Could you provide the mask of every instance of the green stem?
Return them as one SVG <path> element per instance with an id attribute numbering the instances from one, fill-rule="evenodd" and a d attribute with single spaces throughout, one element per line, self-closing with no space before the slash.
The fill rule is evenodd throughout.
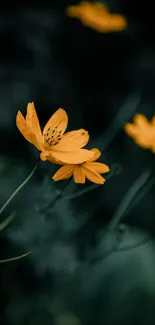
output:
<path id="1" fill-rule="evenodd" d="M 0 223 L 0 231 L 1 231 L 9 225 L 13 220 L 15 216 L 15 213 L 14 212 L 10 214 L 5 220 Z"/>
<path id="2" fill-rule="evenodd" d="M 110 229 L 115 229 L 120 221 L 122 217 L 128 208 L 134 198 L 139 190 L 142 188 L 147 181 L 150 176 L 152 169 L 151 168 L 146 170 L 145 170 L 135 182 L 129 189 L 125 195 L 119 206 L 117 210 L 112 218 L 112 221 L 111 221 L 109 226 L 107 227 Z"/>
<path id="3" fill-rule="evenodd" d="M 124 126 L 131 116 L 135 111 L 139 105 L 140 104 L 141 96 L 140 94 L 134 93 L 129 95 L 123 104 L 120 108 L 117 114 L 113 119 L 109 126 L 105 132 L 101 137 L 102 137 L 102 143 L 104 144 L 102 152 L 106 150 L 107 148 L 117 135 Z M 99 138 L 97 140 L 99 143 Z"/>
<path id="4" fill-rule="evenodd" d="M 19 256 L 7 259 L 1 260 L 0 259 L 0 264 L 10 262 L 16 261 L 28 256 L 29 254 L 30 256 L 31 252 L 28 252 Z"/>
<path id="5" fill-rule="evenodd" d="M 153 184 L 155 181 L 155 177 L 153 178 L 151 178 L 149 182 L 148 180 L 148 183 L 145 185 L 144 186 L 140 191 L 139 195 L 138 193 L 137 195 L 134 199 L 131 205 L 127 210 L 126 212 L 128 213 L 141 201 L 139 200 L 143 200 L 141 199 L 146 195 L 153 185 Z"/>
<path id="6" fill-rule="evenodd" d="M 2 207 L 0 210 L 0 214 L 3 212 L 6 207 L 16 195 L 24 186 L 30 179 L 33 175 L 36 169 L 37 169 L 38 163 L 37 163 L 30 174 L 29 175 L 24 181 L 15 191 L 9 198 L 6 202 Z"/>
<path id="7" fill-rule="evenodd" d="M 93 184 L 88 187 L 83 189 L 84 190 L 79 191 L 76 193 L 71 194 L 61 197 L 62 200 L 67 200 L 71 199 L 76 198 L 91 191 L 99 186 L 99 184 Z"/>
<path id="8" fill-rule="evenodd" d="M 68 179 L 63 189 L 58 192 L 58 194 L 54 200 L 46 205 L 42 208 L 39 208 L 36 210 L 42 213 L 46 211 L 53 206 L 53 204 L 59 199 L 64 197 L 62 196 L 65 190 L 68 186 L 69 183 L 71 183 L 72 179 Z M 54 184 L 54 181 L 53 182 Z"/>

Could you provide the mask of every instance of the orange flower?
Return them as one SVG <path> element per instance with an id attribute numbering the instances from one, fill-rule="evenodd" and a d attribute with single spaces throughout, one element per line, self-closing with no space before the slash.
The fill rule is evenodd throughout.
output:
<path id="1" fill-rule="evenodd" d="M 64 180 L 70 178 L 73 174 L 74 181 L 75 183 L 79 183 L 83 184 L 86 182 L 86 178 L 92 182 L 98 184 L 103 184 L 106 180 L 100 174 L 106 173 L 110 170 L 108 166 L 102 163 L 95 161 L 101 156 L 101 152 L 98 149 L 94 148 L 94 149 L 89 150 L 94 153 L 94 157 L 81 164 L 70 164 L 60 167 L 60 169 L 56 172 L 52 178 L 55 181 Z"/>
<path id="2" fill-rule="evenodd" d="M 81 149 L 88 143 L 89 139 L 88 132 L 83 129 L 81 129 L 65 133 L 67 126 L 68 122 L 68 118 L 67 114 L 64 109 L 60 108 L 54 113 L 45 126 L 42 134 L 35 107 L 33 102 L 27 104 L 27 113 L 25 119 L 20 111 L 18 111 L 16 119 L 16 123 L 18 128 L 27 141 L 31 143 L 41 152 L 40 157 L 43 161 L 47 160 L 59 164 L 75 164 L 82 163 L 88 159 L 92 159 L 94 154 L 90 151 L 85 149 Z"/>
<path id="3" fill-rule="evenodd" d="M 108 9 L 106 5 L 99 2 L 91 3 L 84 1 L 77 5 L 70 6 L 69 5 L 67 9 L 67 13 L 70 17 L 74 17 L 79 18 L 82 23 L 86 26 L 92 28 L 97 31 L 102 33 L 106 32 L 121 31 L 125 29 L 127 25 L 127 21 L 126 20 L 122 15 L 118 14 L 111 14 Z"/>
<path id="4" fill-rule="evenodd" d="M 127 123 L 124 128 L 127 134 L 132 137 L 139 146 L 145 149 L 151 149 L 153 153 L 154 151 L 155 153 L 155 117 L 153 117 L 151 121 L 148 121 L 148 120 L 145 116 L 141 114 L 137 114 L 134 118 L 134 123 Z"/>

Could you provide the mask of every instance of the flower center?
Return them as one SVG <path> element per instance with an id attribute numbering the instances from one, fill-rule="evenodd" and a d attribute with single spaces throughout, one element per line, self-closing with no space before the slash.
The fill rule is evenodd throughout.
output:
<path id="1" fill-rule="evenodd" d="M 58 127 L 53 128 L 49 127 L 46 134 L 45 133 L 44 138 L 45 142 L 52 146 L 53 146 L 57 144 L 58 144 L 62 137 L 62 131 L 58 131 L 57 128 Z"/>

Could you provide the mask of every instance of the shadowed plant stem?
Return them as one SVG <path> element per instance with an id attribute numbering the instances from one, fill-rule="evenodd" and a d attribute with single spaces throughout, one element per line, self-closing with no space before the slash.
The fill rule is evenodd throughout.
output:
<path id="1" fill-rule="evenodd" d="M 6 207 L 16 195 L 27 183 L 31 178 L 35 172 L 37 168 L 38 164 L 39 163 L 37 163 L 29 175 L 24 181 L 13 193 L 2 207 L 0 210 L 0 214 L 3 212 Z"/>
<path id="2" fill-rule="evenodd" d="M 152 178 L 147 182 L 146 183 L 140 191 L 141 192 L 137 194 L 135 198 L 134 198 L 132 203 L 131 206 L 129 206 L 126 212 L 128 213 L 138 204 L 141 199 L 142 201 L 142 198 L 146 195 L 153 185 L 155 181 L 155 177 Z"/>
<path id="3" fill-rule="evenodd" d="M 10 214 L 5 220 L 0 223 L 0 231 L 1 231 L 7 227 L 13 220 L 15 216 L 15 212 L 14 212 Z"/>
<path id="4" fill-rule="evenodd" d="M 24 186 L 31 178 L 35 172 L 37 168 L 38 164 L 38 161 L 37 163 L 29 175 L 24 181 L 15 191 L 6 202 L 2 207 L 0 210 L 0 215 L 3 212 L 6 207 L 16 195 Z M 1 260 L 0 259 L 0 264 L 10 262 L 16 261 L 26 257 L 32 253 L 30 252 L 29 252 L 22 254 L 22 255 L 7 259 Z M 15 213 L 13 213 L 8 217 L 1 223 L 0 224 L 0 231 L 2 231 L 13 219 L 15 215 Z"/>
<path id="5" fill-rule="evenodd" d="M 132 93 L 127 97 L 125 101 L 121 106 L 116 115 L 112 120 L 110 124 L 103 134 L 97 138 L 96 145 L 100 140 L 103 144 L 102 152 L 106 150 L 114 139 L 124 127 L 125 123 L 129 120 L 140 104 L 141 98 L 141 94 L 136 93 Z"/>
<path id="6" fill-rule="evenodd" d="M 45 212 L 55 204 L 58 199 L 62 199 L 63 198 L 63 194 L 65 190 L 71 182 L 72 180 L 73 179 L 68 179 L 63 189 L 59 191 L 58 192 L 57 196 L 53 199 L 53 201 L 49 203 L 42 208 L 39 208 L 38 211 L 42 213 Z M 54 184 L 54 181 L 53 182 Z"/>
<path id="7" fill-rule="evenodd" d="M 30 252 L 26 252 L 28 253 L 22 254 L 22 255 L 7 259 L 1 260 L 0 259 L 0 264 L 10 262 L 16 261 L 26 257 L 32 253 Z"/>
<path id="8" fill-rule="evenodd" d="M 116 228 L 124 214 L 129 207 L 132 201 L 135 197 L 139 190 L 144 186 L 151 174 L 152 170 L 152 168 L 145 170 L 136 180 L 132 186 L 129 189 L 125 195 L 118 208 L 114 215 L 113 214 L 112 220 L 109 225 L 108 228 L 109 230 L 113 230 Z"/>

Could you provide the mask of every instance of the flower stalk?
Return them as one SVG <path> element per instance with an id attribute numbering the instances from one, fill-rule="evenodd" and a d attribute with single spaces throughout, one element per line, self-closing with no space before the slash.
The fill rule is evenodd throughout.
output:
<path id="1" fill-rule="evenodd" d="M 0 210 L 0 213 L 1 215 L 4 210 L 8 205 L 11 201 L 18 193 L 27 183 L 31 178 L 35 172 L 37 168 L 38 164 L 39 163 L 37 163 L 29 175 L 24 181 L 13 193 L 2 207 Z"/>

